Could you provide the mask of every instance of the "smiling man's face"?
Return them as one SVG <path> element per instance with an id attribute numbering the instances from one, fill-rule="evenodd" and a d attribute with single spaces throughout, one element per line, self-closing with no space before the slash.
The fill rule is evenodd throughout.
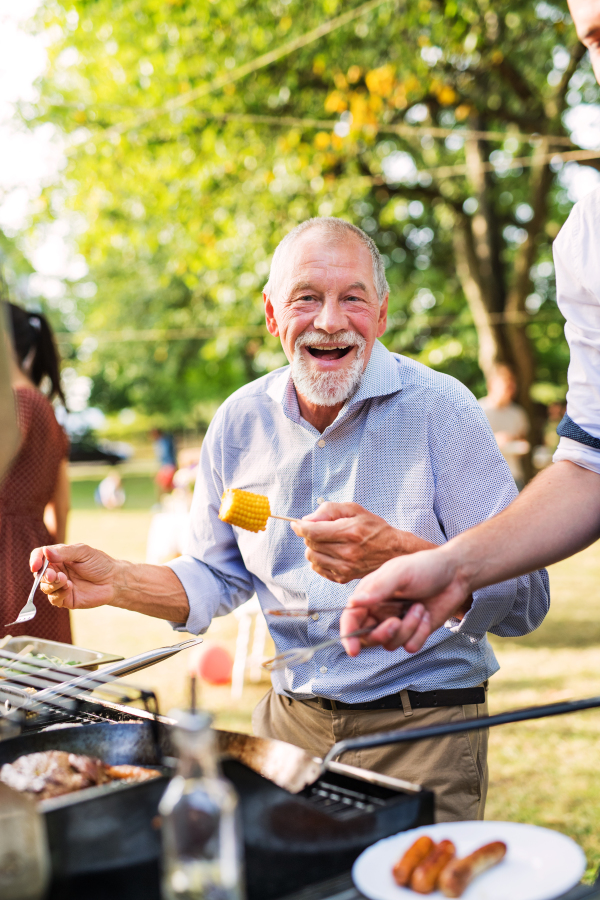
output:
<path id="1" fill-rule="evenodd" d="M 380 305 L 374 283 L 372 258 L 368 248 L 350 232 L 344 240 L 332 242 L 330 236 L 317 226 L 302 233 L 292 245 L 288 253 L 286 270 L 269 297 L 264 295 L 267 326 L 271 334 L 279 336 L 285 353 L 292 366 L 292 375 L 303 414 L 306 409 L 324 407 L 330 409 L 334 419 L 346 399 L 354 393 L 369 359 L 375 340 L 386 330 L 387 298 Z"/>

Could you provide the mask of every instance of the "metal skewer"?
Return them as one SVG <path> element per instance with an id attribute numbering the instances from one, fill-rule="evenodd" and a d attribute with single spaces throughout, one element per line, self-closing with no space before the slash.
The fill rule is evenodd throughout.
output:
<path id="1" fill-rule="evenodd" d="M 284 618 L 310 619 L 317 615 L 344 611 L 348 607 L 344 606 L 336 606 L 325 608 L 313 608 L 309 609 L 301 608 L 289 608 L 269 609 L 263 610 L 263 615 Z M 379 611 L 389 606 L 391 615 L 401 618 L 404 616 L 414 601 L 400 599 L 396 600 L 390 599 L 373 605 Z M 367 610 L 372 607 L 353 607 L 356 608 L 363 608 Z"/>
<path id="2" fill-rule="evenodd" d="M 370 633 L 376 626 L 374 625 L 369 627 L 359 629 L 342 636 L 327 640 L 315 645 L 308 647 L 301 647 L 291 648 L 280 654 L 262 663 L 262 667 L 270 671 L 272 671 L 307 663 L 312 659 L 317 651 L 334 645 L 347 638 L 361 636 Z"/>

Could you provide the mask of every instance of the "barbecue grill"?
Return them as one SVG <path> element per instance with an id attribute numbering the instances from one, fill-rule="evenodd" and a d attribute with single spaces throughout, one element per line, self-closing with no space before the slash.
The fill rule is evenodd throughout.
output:
<path id="1" fill-rule="evenodd" d="M 12 654 L 7 663 L 19 673 L 10 683 L 0 682 L 0 702 L 7 699 L 11 708 L 0 716 L 22 734 L 0 742 L 0 764 L 37 750 L 58 749 L 96 756 L 112 764 L 126 763 L 164 767 L 162 776 L 151 781 L 129 785 L 103 785 L 38 804 L 45 820 L 51 849 L 54 887 L 50 898 L 64 900 L 85 895 L 88 900 L 109 896 L 114 900 L 159 900 L 158 862 L 160 851 L 160 833 L 155 812 L 171 771 L 171 721 L 159 715 L 153 695 L 129 687 L 108 685 L 100 672 L 91 695 L 90 681 L 96 677 L 86 673 L 85 691 L 74 682 L 62 684 L 58 695 L 45 695 L 42 709 L 36 708 L 36 693 L 22 695 L 23 687 L 47 687 L 51 672 L 31 674 Z M 223 760 L 223 770 L 239 792 L 245 839 L 248 900 L 275 900 L 348 870 L 363 849 L 383 837 L 433 821 L 434 797 L 428 790 L 346 765 L 336 759 L 347 750 L 433 737 L 600 707 L 600 696 L 588 699 L 547 705 L 438 727 L 365 736 L 335 744 L 323 764 L 313 759 L 305 781 L 289 790 L 272 780 L 278 774 L 269 771 L 264 748 L 278 743 L 224 732 L 229 757 Z M 54 667 L 54 684 L 66 674 Z M 299 751 L 289 746 L 288 758 Z M 253 744 L 261 751 L 253 756 Z"/>
<path id="2" fill-rule="evenodd" d="M 38 803 L 46 823 L 55 882 L 64 891 L 66 881 L 132 866 L 155 870 L 160 853 L 160 835 L 156 819 L 158 804 L 170 774 L 171 721 L 159 716 L 154 695 L 125 686 L 108 684 L 104 676 L 62 669 L 44 663 L 21 660 L 14 654 L 0 650 L 0 658 L 10 670 L 10 682 L 0 682 L 0 701 L 9 702 L 3 718 L 22 730 L 20 735 L 0 742 L 0 764 L 11 762 L 23 754 L 53 749 L 98 757 L 110 764 L 125 763 L 164 767 L 161 777 L 137 785 L 106 784 Z M 235 759 L 223 759 L 223 769 L 238 791 L 245 834 L 248 900 L 269 900 L 316 880 L 347 870 L 359 853 L 376 840 L 405 829 L 433 822 L 433 795 L 417 786 L 337 763 L 294 795 Z M 235 734 L 237 746 L 244 746 L 245 761 L 253 763 L 247 748 L 255 739 Z M 145 900 L 159 897 L 157 881 L 154 895 L 145 890 Z M 24 688 L 35 689 L 44 702 L 36 701 L 36 694 L 23 693 Z M 61 685 L 55 694 L 48 694 L 48 684 Z"/>

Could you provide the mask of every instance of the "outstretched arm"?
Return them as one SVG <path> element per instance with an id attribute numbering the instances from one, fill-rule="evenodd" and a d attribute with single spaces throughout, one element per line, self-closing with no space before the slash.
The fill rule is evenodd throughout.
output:
<path id="1" fill-rule="evenodd" d="M 419 650 L 431 632 L 442 626 L 474 590 L 527 573 L 565 558 L 587 547 L 600 536 L 600 475 L 567 461 L 561 461 L 541 472 L 513 503 L 497 516 L 460 534 L 442 547 L 391 560 L 361 581 L 351 598 L 341 620 L 341 634 L 360 628 L 370 606 L 390 597 L 419 600 L 404 619 L 386 619 L 369 637 L 369 643 L 380 644 L 391 651 L 403 645 L 409 653 Z M 357 639 L 353 639 L 344 643 L 350 655 L 356 655 L 361 647 Z"/>
<path id="2" fill-rule="evenodd" d="M 83 609 L 106 605 L 124 608 L 179 623 L 185 623 L 189 615 L 189 605 L 186 593 L 180 580 L 170 568 L 163 566 L 135 564 L 120 560 L 115 560 L 103 552 L 82 544 L 67 545 L 59 544 L 33 550 L 30 559 L 31 572 L 38 572 L 45 555 L 50 562 L 40 586 L 52 605 L 73 609 Z"/>

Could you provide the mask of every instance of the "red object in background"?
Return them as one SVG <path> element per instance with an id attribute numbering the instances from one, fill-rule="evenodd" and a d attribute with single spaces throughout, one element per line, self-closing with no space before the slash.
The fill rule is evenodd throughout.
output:
<path id="1" fill-rule="evenodd" d="M 209 684 L 216 685 L 223 685 L 231 683 L 233 664 L 233 660 L 230 654 L 225 648 L 218 646 L 212 646 L 203 651 L 200 657 L 197 670 L 200 677 Z"/>
<path id="2" fill-rule="evenodd" d="M 165 493 L 172 491 L 173 487 L 173 478 L 177 470 L 175 466 L 169 465 L 162 465 L 155 477 L 155 482 L 161 490 Z"/>

